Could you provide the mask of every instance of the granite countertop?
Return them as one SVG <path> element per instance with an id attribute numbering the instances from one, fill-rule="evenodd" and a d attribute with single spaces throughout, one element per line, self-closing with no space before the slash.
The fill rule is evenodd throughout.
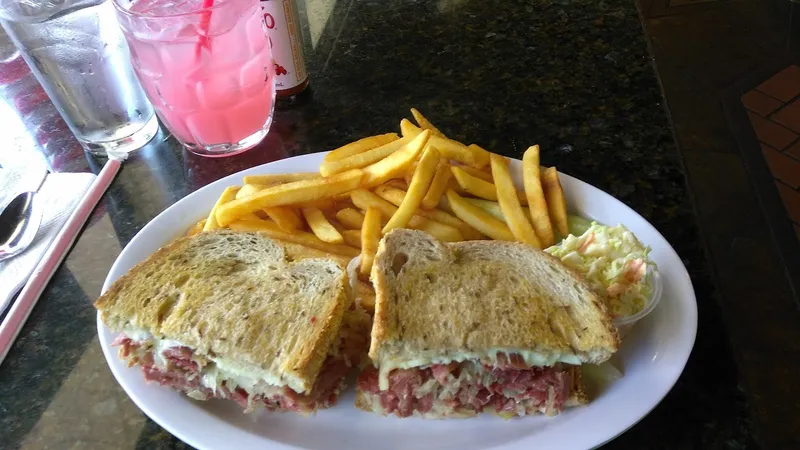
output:
<path id="1" fill-rule="evenodd" d="M 659 229 L 680 254 L 689 271 L 697 293 L 700 323 L 696 344 L 686 370 L 672 391 L 655 410 L 622 436 L 607 444 L 607 448 L 664 449 L 672 448 L 735 449 L 755 446 L 751 422 L 727 339 L 686 186 L 685 177 L 634 2 L 626 1 L 551 0 L 491 2 L 463 0 L 439 0 L 435 2 L 306 0 L 302 9 L 308 20 L 308 57 L 312 89 L 295 104 L 278 109 L 271 133 L 257 149 L 235 157 L 211 161 L 187 153 L 163 133 L 128 161 L 93 215 L 68 258 L 52 280 L 0 371 L 0 424 L 4 447 L 29 449 L 184 448 L 183 444 L 144 416 L 122 391 L 108 370 L 97 340 L 92 302 L 98 295 L 108 270 L 122 248 L 149 220 L 186 194 L 214 180 L 247 167 L 288 156 L 330 149 L 364 136 L 395 130 L 411 106 L 419 109 L 447 134 L 508 156 L 519 157 L 528 146 L 537 143 L 542 146 L 542 162 L 603 189 L 638 211 Z M 102 162 L 85 157 L 48 102 L 26 111 L 19 104 L 38 89 L 28 74 L 5 79 L 0 92 L 24 124 L 15 138 L 0 137 L 0 142 L 12 150 L 5 157 L 43 157 L 54 171 L 97 171 Z M 19 70 L 19 58 L 4 61 Z"/>

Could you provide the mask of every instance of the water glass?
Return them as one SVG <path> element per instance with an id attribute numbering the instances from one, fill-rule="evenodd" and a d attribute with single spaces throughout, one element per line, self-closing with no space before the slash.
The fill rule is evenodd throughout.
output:
<path id="1" fill-rule="evenodd" d="M 127 152 L 140 148 L 158 132 L 158 122 L 152 107 L 136 78 L 130 62 L 128 47 L 116 21 L 112 0 L 0 0 L 0 16 L 2 25 L 73 133 L 85 149 L 93 153 L 104 154 L 110 151 Z"/>
<path id="2" fill-rule="evenodd" d="M 120 24 L 128 41 L 136 73 L 159 116 L 176 138 L 192 152 L 206 156 L 227 156 L 247 150 L 261 141 L 269 130 L 275 103 L 274 69 L 258 0 L 114 0 Z"/>

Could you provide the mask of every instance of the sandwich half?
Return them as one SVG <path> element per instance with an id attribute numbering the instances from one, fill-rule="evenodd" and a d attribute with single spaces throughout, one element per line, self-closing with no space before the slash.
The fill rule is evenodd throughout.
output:
<path id="1" fill-rule="evenodd" d="M 234 400 L 248 412 L 261 405 L 271 410 L 289 410 L 305 414 L 333 405 L 344 386 L 345 375 L 364 357 L 368 345 L 369 317 L 350 301 L 349 286 L 344 261 L 299 245 L 278 241 L 257 233 L 245 233 L 222 230 L 181 238 L 159 250 L 115 282 L 94 304 L 109 329 L 120 332 L 113 345 L 119 346 L 119 355 L 129 366 L 140 365 L 146 380 L 177 389 L 198 400 L 217 398 Z"/>
<path id="2" fill-rule="evenodd" d="M 356 404 L 359 408 L 385 415 L 418 416 L 429 418 L 470 417 L 482 412 L 490 412 L 509 417 L 541 413 L 554 416 L 566 407 L 583 404 L 588 401 L 581 388 L 580 364 L 604 362 L 618 349 L 619 339 L 603 304 L 581 278 L 550 255 L 519 243 L 495 241 L 474 241 L 445 244 L 423 232 L 403 229 L 389 232 L 380 243 L 371 274 L 376 291 L 375 311 L 369 354 L 372 363 L 358 377 Z"/>

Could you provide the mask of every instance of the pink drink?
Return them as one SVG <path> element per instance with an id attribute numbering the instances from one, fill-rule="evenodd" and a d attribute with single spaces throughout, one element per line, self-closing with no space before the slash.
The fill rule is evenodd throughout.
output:
<path id="1" fill-rule="evenodd" d="M 259 0 L 214 0 L 212 8 L 202 9 L 203 0 L 135 0 L 127 10 L 117 0 L 120 22 L 128 40 L 134 68 L 145 91 L 160 117 L 176 138 L 194 152 L 209 156 L 226 155 L 246 150 L 261 141 L 268 131 L 274 106 L 274 73 L 269 45 L 262 24 Z"/>

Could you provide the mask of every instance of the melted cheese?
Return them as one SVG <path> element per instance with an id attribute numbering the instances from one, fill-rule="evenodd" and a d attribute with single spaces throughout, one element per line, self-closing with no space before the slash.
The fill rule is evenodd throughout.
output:
<path id="1" fill-rule="evenodd" d="M 211 362 L 203 367 L 200 374 L 201 383 L 215 392 L 220 387 L 222 382 L 226 380 L 226 384 L 231 390 L 238 386 L 252 393 L 257 392 L 261 393 L 274 392 L 274 388 L 288 386 L 300 394 L 306 391 L 300 386 L 294 386 L 292 382 L 282 377 L 276 377 L 265 371 L 252 368 L 239 363 L 222 358 L 205 356 Z M 153 347 L 155 365 L 162 369 L 166 368 L 167 362 L 162 353 L 167 349 L 174 347 L 190 347 L 176 340 L 160 339 L 143 329 L 129 325 L 123 329 L 123 333 L 136 342 L 149 342 Z"/>

